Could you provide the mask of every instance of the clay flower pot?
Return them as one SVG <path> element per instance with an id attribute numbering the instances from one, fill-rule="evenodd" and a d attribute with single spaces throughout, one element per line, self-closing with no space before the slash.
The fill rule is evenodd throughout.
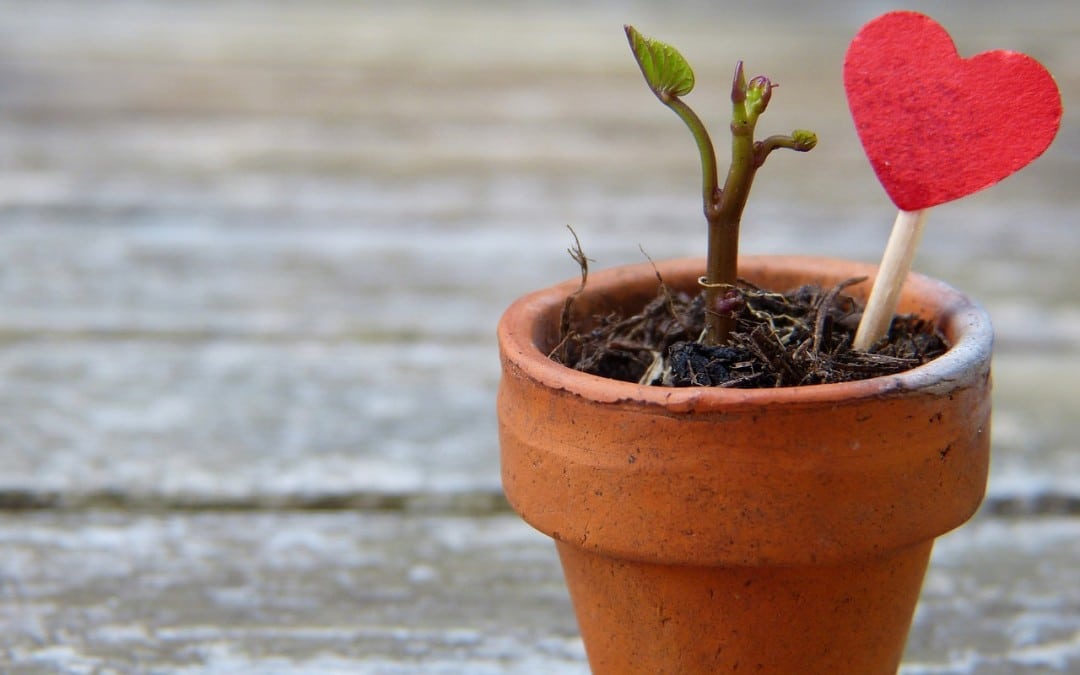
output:
<path id="1" fill-rule="evenodd" d="M 913 274 L 905 286 L 899 311 L 933 318 L 953 345 L 944 356 L 904 374 L 849 383 L 755 390 L 649 387 L 578 373 L 546 358 L 557 340 L 560 310 L 576 279 L 516 300 L 501 319 L 498 334 L 503 369 L 498 401 L 503 486 L 512 507 L 531 525 L 555 539 L 593 673 L 803 673 L 856 674 L 897 672 L 934 539 L 969 519 L 984 496 L 989 458 L 991 326 L 985 312 L 962 294 L 937 281 Z M 848 277 L 874 274 L 872 265 L 791 256 L 742 259 L 739 273 L 762 287 L 784 290 L 810 281 L 829 287 Z M 655 269 L 647 263 L 593 274 L 576 305 L 576 316 L 592 316 L 615 307 L 639 307 L 656 293 Z M 704 267 L 700 259 L 662 262 L 658 270 L 670 286 L 691 291 Z"/>

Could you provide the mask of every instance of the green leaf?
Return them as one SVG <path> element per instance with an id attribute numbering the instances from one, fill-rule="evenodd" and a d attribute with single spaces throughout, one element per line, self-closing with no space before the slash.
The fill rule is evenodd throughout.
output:
<path id="1" fill-rule="evenodd" d="M 648 85 L 661 100 L 673 97 L 681 97 L 691 92 L 695 83 L 693 71 L 683 56 L 673 47 L 664 43 L 644 36 L 631 26 L 627 25 L 625 29 L 630 46 Z"/>

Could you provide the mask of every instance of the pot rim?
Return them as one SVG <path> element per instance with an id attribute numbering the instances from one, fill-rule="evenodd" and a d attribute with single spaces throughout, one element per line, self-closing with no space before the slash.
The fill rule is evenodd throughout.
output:
<path id="1" fill-rule="evenodd" d="M 543 386 L 566 391 L 596 402 L 633 404 L 661 408 L 673 413 L 770 405 L 842 403 L 862 399 L 913 392 L 944 394 L 970 385 L 984 376 L 992 354 L 993 330 L 988 312 L 978 303 L 946 283 L 917 273 L 910 273 L 904 287 L 901 298 L 932 296 L 942 298 L 933 308 L 936 321 L 953 343 L 946 353 L 929 362 L 902 373 L 849 382 L 773 388 L 741 389 L 642 385 L 580 372 L 551 360 L 538 344 L 538 323 L 541 317 L 560 310 L 567 296 L 580 287 L 580 278 L 566 280 L 553 286 L 524 295 L 511 304 L 499 322 L 498 335 L 503 361 Z M 740 256 L 740 269 L 767 266 L 810 277 L 826 268 L 844 270 L 845 276 L 868 276 L 868 287 L 877 271 L 877 265 L 826 257 L 780 255 Z M 665 278 L 694 265 L 704 270 L 702 258 L 677 258 L 654 263 L 641 263 L 608 268 L 589 275 L 585 293 L 599 293 L 645 275 L 654 278 L 658 272 Z"/>

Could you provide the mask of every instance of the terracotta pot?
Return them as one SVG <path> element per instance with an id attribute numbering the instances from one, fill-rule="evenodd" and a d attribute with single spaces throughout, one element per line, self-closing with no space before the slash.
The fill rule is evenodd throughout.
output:
<path id="1" fill-rule="evenodd" d="M 989 456 L 991 325 L 983 309 L 941 282 L 913 274 L 904 288 L 900 311 L 934 318 L 953 346 L 944 356 L 903 374 L 851 383 L 754 390 L 648 387 L 583 374 L 554 363 L 545 356 L 556 343 L 561 306 L 577 279 L 522 297 L 503 315 L 498 332 L 503 371 L 498 401 L 503 486 L 511 505 L 527 522 L 555 539 L 593 673 L 896 673 L 935 537 L 961 525 L 975 512 L 985 493 Z M 762 287 L 784 290 L 810 281 L 829 286 L 849 277 L 874 274 L 872 265 L 791 256 L 742 259 L 739 273 Z M 648 263 L 593 274 L 575 316 L 592 316 L 616 307 L 639 307 L 656 293 L 656 271 Z M 701 260 L 674 260 L 657 266 L 668 285 L 691 291 L 704 268 Z"/>

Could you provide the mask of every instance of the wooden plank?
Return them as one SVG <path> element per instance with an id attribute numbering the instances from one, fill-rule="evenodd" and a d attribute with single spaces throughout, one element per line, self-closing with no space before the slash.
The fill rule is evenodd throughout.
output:
<path id="1" fill-rule="evenodd" d="M 375 505 L 403 500 L 418 507 L 464 509 L 501 508 L 494 398 L 499 372 L 493 343 L 429 341 L 383 342 L 263 340 L 230 338 L 174 340 L 124 339 L 21 341 L 0 349 L 0 452 L 4 456 L 0 490 L 11 503 L 64 506 L 122 504 L 134 507 L 262 506 Z M 1080 362 L 1053 353 L 1040 357 L 1006 352 L 995 358 L 996 393 L 990 499 L 1009 511 L 1069 510 L 1054 500 L 1075 503 L 1080 493 L 1071 383 L 1080 378 Z"/>
<path id="2" fill-rule="evenodd" d="M 511 515 L 478 519 L 354 513 L 219 513 L 147 515 L 99 512 L 61 515 L 45 513 L 0 516 L 0 623 L 0 669 L 12 673 L 71 668 L 182 672 L 195 671 L 450 673 L 585 673 L 583 653 L 552 544 Z M 1080 547 L 1080 522 L 1065 517 L 1010 520 L 980 519 L 942 539 L 937 547 L 907 652 L 903 673 L 1070 672 L 1080 666 L 1080 620 L 1075 611 L 1080 593 L 1072 579 Z"/>

